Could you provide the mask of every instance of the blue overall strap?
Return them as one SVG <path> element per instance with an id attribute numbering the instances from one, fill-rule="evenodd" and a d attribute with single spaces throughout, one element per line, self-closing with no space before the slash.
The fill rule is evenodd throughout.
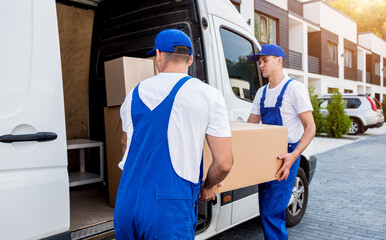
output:
<path id="1" fill-rule="evenodd" d="M 131 109 L 137 109 L 137 111 L 133 112 L 131 112 L 131 117 L 134 129 L 135 129 L 138 122 L 140 118 L 147 114 L 147 113 L 151 111 L 141 100 L 139 96 L 139 85 L 141 84 L 138 84 L 134 89 L 132 94 Z"/>
<path id="2" fill-rule="evenodd" d="M 262 96 L 260 100 L 260 108 L 264 108 L 264 103 L 266 94 L 266 90 L 268 86 L 268 84 L 267 84 L 264 89 L 263 92 Z"/>
<path id="3" fill-rule="evenodd" d="M 283 98 L 283 96 L 289 83 L 293 80 L 295 79 L 292 78 L 288 80 L 283 87 L 277 99 L 276 106 L 281 107 Z"/>
<path id="4" fill-rule="evenodd" d="M 170 101 L 174 101 L 176 95 L 179 90 L 185 82 L 192 78 L 191 76 L 186 76 L 182 78 L 178 81 L 170 92 L 168 96 L 166 97 L 168 97 Z"/>

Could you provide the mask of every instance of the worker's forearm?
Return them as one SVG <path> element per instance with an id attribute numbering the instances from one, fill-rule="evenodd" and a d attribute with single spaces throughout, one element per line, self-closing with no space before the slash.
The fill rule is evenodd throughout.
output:
<path id="1" fill-rule="evenodd" d="M 304 132 L 297 146 L 293 152 L 295 154 L 298 156 L 302 155 L 301 154 L 306 148 L 310 143 L 314 137 L 316 132 L 314 124 L 310 126 L 307 126 L 304 130 Z"/>
<path id="2" fill-rule="evenodd" d="M 231 166 L 221 167 L 213 163 L 212 164 L 209 168 L 205 182 L 203 188 L 209 189 L 213 187 L 225 179 L 225 178 L 228 174 L 230 172 Z"/>

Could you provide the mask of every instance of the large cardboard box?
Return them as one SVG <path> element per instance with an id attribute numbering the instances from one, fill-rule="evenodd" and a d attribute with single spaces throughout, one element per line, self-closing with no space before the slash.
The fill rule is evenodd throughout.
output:
<path id="1" fill-rule="evenodd" d="M 223 181 L 223 186 L 218 189 L 218 192 L 224 192 L 249 186 L 264 182 L 267 182 L 276 179 L 275 175 L 282 165 L 282 160 L 277 159 L 277 156 L 281 155 L 287 152 L 288 138 L 288 129 L 285 127 L 260 124 L 240 123 L 231 123 L 232 139 L 232 148 L 234 159 L 234 164 L 229 174 Z M 212 156 L 209 147 L 205 141 L 204 152 L 204 174 L 206 175 L 208 169 L 212 161 Z"/>
<path id="2" fill-rule="evenodd" d="M 118 163 L 122 160 L 123 155 L 122 148 L 121 139 L 123 131 L 122 130 L 122 125 L 120 117 L 120 106 L 115 107 L 108 107 L 104 109 L 105 125 L 106 147 L 107 162 L 108 180 L 109 201 L 109 205 L 114 208 L 115 204 L 115 200 L 122 172 L 122 170 L 118 167 Z"/>
<path id="3" fill-rule="evenodd" d="M 128 57 L 122 57 L 104 63 L 105 69 L 106 90 L 107 106 L 118 106 L 122 104 L 126 96 L 138 83 L 147 78 L 154 76 L 154 64 L 152 59 L 147 59 Z"/>
<path id="4" fill-rule="evenodd" d="M 288 131 L 287 127 L 265 125 L 261 124 L 235 123 L 231 123 L 232 137 L 232 148 L 234 159 L 234 163 L 231 171 L 223 182 L 223 187 L 219 188 L 219 192 L 224 192 L 249 186 L 268 181 L 275 180 L 275 175 L 282 164 L 282 160 L 277 159 L 278 156 L 287 152 Z M 107 107 L 105 111 L 106 146 L 109 194 L 109 204 L 114 207 L 118 187 L 122 171 L 118 168 L 118 164 L 121 160 L 123 155 L 121 142 L 122 131 L 119 111 L 121 107 Z M 212 156 L 209 147 L 205 141 L 204 152 L 204 179 L 212 160 Z"/>

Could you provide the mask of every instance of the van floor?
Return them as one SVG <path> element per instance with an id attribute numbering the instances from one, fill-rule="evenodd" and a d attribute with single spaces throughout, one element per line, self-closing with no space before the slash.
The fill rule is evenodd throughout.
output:
<path id="1" fill-rule="evenodd" d="M 108 195 L 107 187 L 101 183 L 96 184 L 92 184 L 70 188 L 70 231 L 72 231 L 83 228 L 93 225 L 113 220 L 114 208 L 109 206 Z"/>

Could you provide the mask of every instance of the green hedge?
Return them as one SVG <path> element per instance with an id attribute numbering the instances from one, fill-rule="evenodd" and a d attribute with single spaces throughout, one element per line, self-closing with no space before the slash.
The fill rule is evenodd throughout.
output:
<path id="1" fill-rule="evenodd" d="M 316 127 L 316 134 L 318 135 L 321 133 L 323 133 L 323 124 L 324 120 L 322 114 L 321 115 L 319 104 L 320 104 L 320 100 L 317 99 L 319 95 L 315 94 L 315 90 L 311 85 L 308 89 L 311 102 L 313 108 L 313 112 L 312 112 Z"/>
<path id="2" fill-rule="evenodd" d="M 327 105 L 328 114 L 325 119 L 324 126 L 324 131 L 331 137 L 339 138 L 343 135 L 348 133 L 352 121 L 349 117 L 345 112 L 345 107 L 346 101 L 343 101 L 342 95 L 340 94 L 338 90 L 334 90 L 334 92 L 331 98 L 331 102 Z"/>

